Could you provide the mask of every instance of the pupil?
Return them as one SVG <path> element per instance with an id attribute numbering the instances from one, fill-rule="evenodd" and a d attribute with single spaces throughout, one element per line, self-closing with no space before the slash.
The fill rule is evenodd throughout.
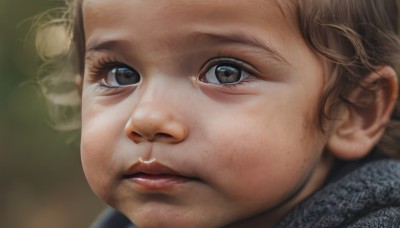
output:
<path id="1" fill-rule="evenodd" d="M 239 81 L 241 76 L 241 69 L 238 68 L 233 66 L 227 65 L 218 65 L 215 69 L 215 73 L 217 80 L 221 83 L 234 83 Z"/>
<path id="2" fill-rule="evenodd" d="M 140 81 L 140 77 L 137 72 L 134 71 L 128 68 L 118 68 L 116 69 L 115 70 L 115 78 L 116 82 L 120 85 L 126 85 L 135 84 L 139 82 Z"/>

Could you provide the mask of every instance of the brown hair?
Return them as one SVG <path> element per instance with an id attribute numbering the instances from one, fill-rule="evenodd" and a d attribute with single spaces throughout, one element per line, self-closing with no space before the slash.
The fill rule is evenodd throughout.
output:
<path id="1" fill-rule="evenodd" d="M 298 19 L 298 24 L 301 34 L 310 47 L 324 57 L 327 62 L 330 74 L 322 100 L 320 111 L 321 115 L 329 119 L 332 112 L 340 104 L 362 106 L 366 104 L 354 104 L 346 99 L 348 93 L 358 86 L 368 90 L 370 85 L 361 85 L 362 79 L 370 73 L 376 71 L 380 66 L 389 65 L 396 69 L 400 56 L 400 41 L 398 35 L 398 0 L 373 0 L 369 1 L 361 0 L 297 0 L 293 6 L 294 14 Z M 395 157 L 400 157 L 400 120 L 400 104 L 398 100 L 390 121 L 387 126 L 385 134 L 378 146 L 382 152 Z M 328 109 L 324 106 L 328 103 L 332 104 Z"/>
<path id="2" fill-rule="evenodd" d="M 370 73 L 376 71 L 381 65 L 388 65 L 395 68 L 400 58 L 400 41 L 398 35 L 398 0 L 392 0 L 294 0 L 285 3 L 277 1 L 281 4 L 286 4 L 298 23 L 298 28 L 307 44 L 325 59 L 329 70 L 328 80 L 320 107 L 320 126 L 323 131 L 323 120 L 334 119 L 332 113 L 340 104 L 353 105 L 361 105 L 352 103 L 346 99 L 348 93 L 358 86 L 368 90 L 368 85 L 361 85 L 361 80 Z M 70 17 L 67 24 L 73 35 L 71 49 L 77 58 L 77 70 L 81 76 L 84 70 L 85 42 L 82 13 L 82 0 L 71 0 L 67 2 Z M 400 104 L 398 101 L 384 136 L 378 146 L 383 152 L 395 157 L 400 157 L 400 119 Z"/>

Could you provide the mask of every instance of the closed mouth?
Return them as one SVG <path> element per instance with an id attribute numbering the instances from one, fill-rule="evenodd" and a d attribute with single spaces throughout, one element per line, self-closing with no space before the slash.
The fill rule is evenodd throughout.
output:
<path id="1" fill-rule="evenodd" d="M 123 176 L 124 179 L 127 179 L 141 187 L 140 190 L 149 191 L 158 191 L 169 190 L 178 185 L 192 181 L 198 180 L 199 179 L 186 176 L 181 174 L 169 167 L 158 162 L 154 160 L 150 160 L 150 162 L 145 162 L 139 158 L 139 161 L 133 164 Z"/>

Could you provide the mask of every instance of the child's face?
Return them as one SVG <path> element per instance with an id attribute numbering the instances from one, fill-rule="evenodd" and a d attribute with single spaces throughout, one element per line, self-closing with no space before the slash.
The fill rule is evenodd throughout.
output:
<path id="1" fill-rule="evenodd" d="M 220 1 L 212 0 L 193 1 L 147 0 L 84 0 L 83 12 L 87 54 L 83 90 L 82 160 L 85 173 L 92 188 L 102 199 L 122 212 L 141 227 L 165 226 L 182 227 L 219 227 L 241 220 L 248 222 L 257 219 L 273 221 L 286 213 L 291 207 L 316 189 L 326 176 L 327 166 L 322 155 L 328 137 L 320 132 L 318 125 L 319 100 L 324 86 L 323 62 L 307 47 L 296 28 L 295 23 L 275 1 L 255 0 Z M 137 159 L 158 161 L 149 166 Z"/>

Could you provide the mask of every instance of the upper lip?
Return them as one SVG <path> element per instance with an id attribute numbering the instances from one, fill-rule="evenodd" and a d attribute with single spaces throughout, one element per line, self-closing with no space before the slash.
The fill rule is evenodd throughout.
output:
<path id="1" fill-rule="evenodd" d="M 124 176 L 127 177 L 131 177 L 135 175 L 136 174 L 141 173 L 153 175 L 162 175 L 160 174 L 167 175 L 172 175 L 183 176 L 176 171 L 169 167 L 163 164 L 156 161 L 154 161 L 150 163 L 146 163 L 139 161 L 138 161 L 131 165 L 127 171 Z"/>

